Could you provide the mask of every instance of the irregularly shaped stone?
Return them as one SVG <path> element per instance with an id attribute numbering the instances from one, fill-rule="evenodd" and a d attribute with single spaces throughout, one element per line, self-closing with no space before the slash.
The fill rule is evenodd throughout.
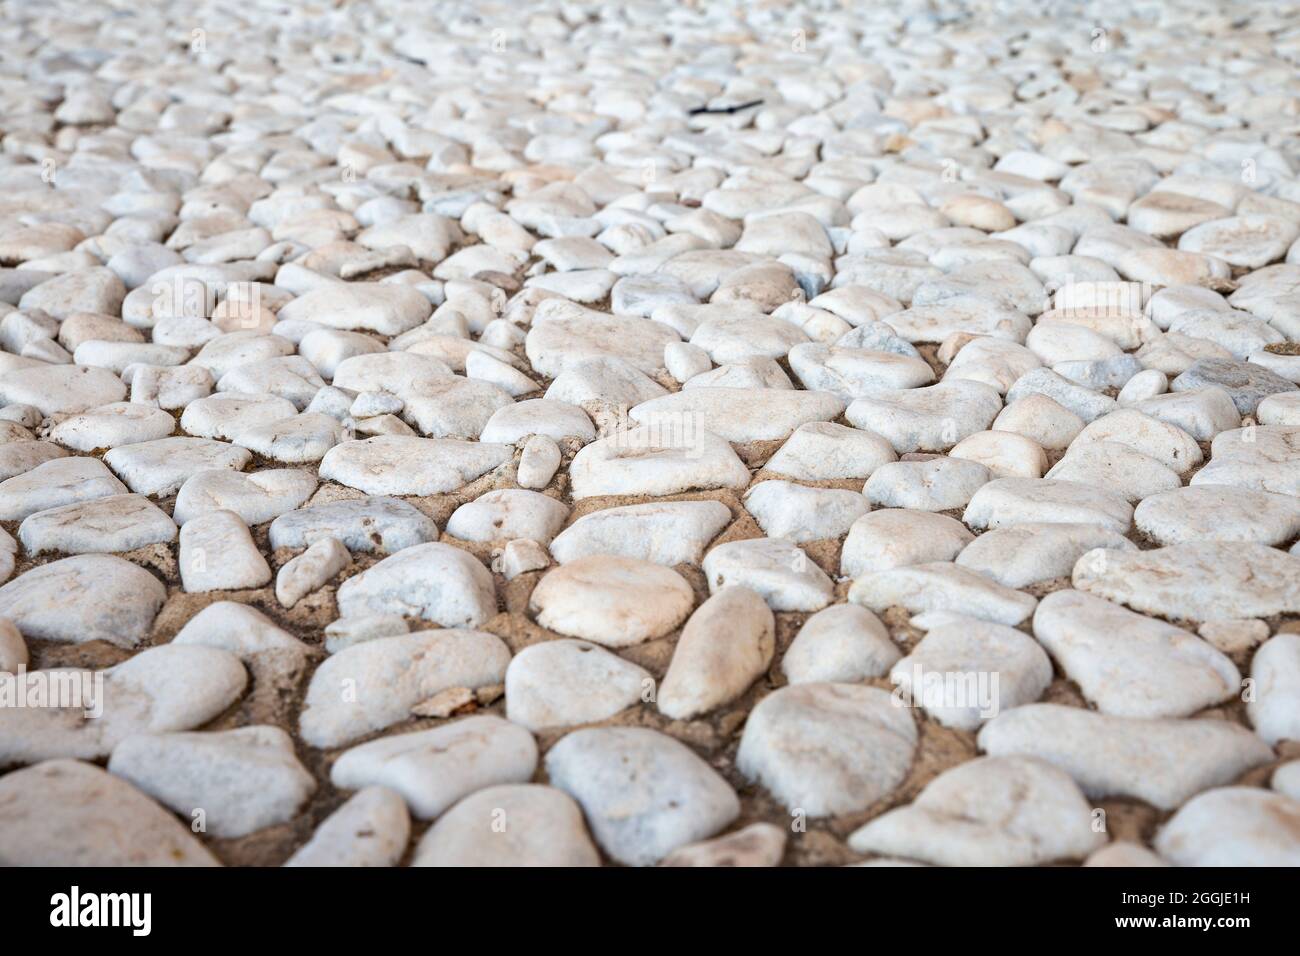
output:
<path id="1" fill-rule="evenodd" d="M 886 463 L 875 470 L 864 486 L 863 494 L 874 506 L 922 511 L 945 511 L 964 507 L 980 487 L 992 478 L 989 469 L 982 464 L 953 457 L 935 457 L 919 461 L 908 460 Z"/>
<path id="2" fill-rule="evenodd" d="M 775 623 L 772 613 L 759 595 L 744 587 L 725 587 L 717 591 L 696 610 L 684 627 L 657 695 L 659 711 L 673 719 L 684 720 L 714 709 L 740 696 L 771 664 L 775 647 Z"/>
<path id="3" fill-rule="evenodd" d="M 652 865 L 682 846 L 713 836 L 736 818 L 741 810 L 735 793 L 721 777 L 685 745 L 652 729 L 622 727 L 582 729 L 569 734 L 547 752 L 545 764 L 552 785 L 569 794 L 581 805 L 596 840 L 610 857 L 629 865 Z"/>
<path id="4" fill-rule="evenodd" d="M 879 613 L 892 606 L 901 606 L 913 613 L 938 610 L 952 610 L 985 620 L 1013 626 L 1024 621 L 1032 614 L 1037 603 L 1034 598 L 1005 587 L 963 567 L 947 562 L 933 562 L 870 572 L 856 579 L 849 593 L 849 600 Z"/>
<path id="5" fill-rule="evenodd" d="M 827 683 L 807 683 L 785 687 L 765 697 L 748 716 L 735 766 L 748 779 L 764 786 L 787 808 L 817 818 L 859 811 L 888 796 L 904 779 L 912 762 L 918 735 L 908 710 L 894 706 L 887 691 L 858 685 Z"/>
<path id="6" fill-rule="evenodd" d="M 1091 807 L 1069 776 L 1045 763 L 1020 757 L 987 757 L 963 763 L 933 779 L 912 803 L 877 817 L 852 834 L 848 844 L 858 852 L 898 856 L 947 866 L 982 865 L 1020 866 L 1084 857 L 1106 842 L 1105 834 L 1092 830 Z"/>
<path id="7" fill-rule="evenodd" d="M 640 372 L 652 373 L 662 366 L 664 346 L 680 339 L 672 329 L 651 320 L 602 314 L 559 298 L 544 300 L 537 308 L 526 342 L 526 354 L 535 371 L 553 379 L 591 358 L 621 358 Z"/>
<path id="8" fill-rule="evenodd" d="M 330 778 L 335 787 L 353 790 L 380 784 L 401 794 L 413 815 L 423 820 L 438 817 L 463 797 L 492 785 L 524 782 L 532 777 L 538 758 L 537 745 L 528 731 L 498 717 L 487 715 L 464 718 L 431 730 L 387 736 L 358 745 L 344 752 L 333 764 Z"/>
<path id="9" fill-rule="evenodd" d="M 118 447 L 106 453 L 103 459 L 134 493 L 161 496 L 177 492 L 185 481 L 199 472 L 217 469 L 240 471 L 251 459 L 251 454 L 244 448 L 213 440 L 178 436 Z"/>
<path id="10" fill-rule="evenodd" d="M 785 440 L 799 426 L 812 421 L 829 421 L 839 416 L 843 409 L 843 402 L 831 393 L 766 389 L 715 388 L 689 389 L 636 405 L 629 413 L 633 421 L 651 430 L 689 429 L 695 432 L 707 432 L 732 442 Z"/>
<path id="11" fill-rule="evenodd" d="M 765 466 L 767 470 L 799 480 L 809 481 L 868 477 L 881 465 L 895 460 L 897 456 L 890 442 L 870 432 L 830 422 L 809 422 L 798 427 Z"/>
<path id="12" fill-rule="evenodd" d="M 671 567 L 683 563 L 698 564 L 706 546 L 731 520 L 730 509 L 717 501 L 673 501 L 615 507 L 592 512 L 577 519 L 551 542 L 550 552 L 561 565 L 591 555 L 605 554 L 637 559 Z"/>
<path id="13" fill-rule="evenodd" d="M 176 634 L 171 643 L 176 646 L 199 645 L 221 649 L 252 665 L 271 664 L 296 672 L 313 653 L 308 646 L 277 626 L 252 606 L 229 601 L 218 601 L 208 605 L 190 619 Z"/>
<path id="14" fill-rule="evenodd" d="M 62 506 L 75 504 L 109 496 L 124 494 L 128 490 L 98 459 L 87 457 L 65 457 L 47 461 L 22 474 L 0 482 L 0 520 L 21 520 L 34 513 Z"/>
<path id="15" fill-rule="evenodd" d="M 1011 402 L 998 414 L 991 426 L 993 430 L 1008 432 L 1027 438 L 1047 450 L 1057 450 L 1067 448 L 1084 426 L 1084 420 L 1045 394 L 1033 392 Z"/>
<path id="16" fill-rule="evenodd" d="M 486 788 L 463 799 L 438 819 L 418 844 L 412 866 L 599 867 L 599 855 L 587 833 L 581 810 L 571 797 L 554 788 L 532 784 L 508 784 Z"/>
<path id="17" fill-rule="evenodd" d="M 73 414 L 122 400 L 126 395 L 126 388 L 116 375 L 104 369 L 72 365 L 44 365 L 35 367 L 12 370 L 0 376 L 0 399 L 6 404 L 25 403 L 36 408 L 47 417 L 62 413 Z"/>
<path id="18" fill-rule="evenodd" d="M 1217 385 L 1203 388 L 1171 393 L 1144 400 L 1135 404 L 1132 409 L 1181 428 L 1199 442 L 1210 441 L 1223 431 L 1237 428 L 1241 423 L 1241 416 L 1229 394 Z"/>
<path id="19" fill-rule="evenodd" d="M 285 867 L 372 867 L 395 866 L 403 854 L 409 841 L 410 817 L 401 795 L 384 787 L 374 786 L 360 790 L 318 826 L 312 837 L 285 862 Z"/>
<path id="20" fill-rule="evenodd" d="M 639 495 L 664 496 L 695 489 L 744 488 L 749 482 L 749 471 L 725 439 L 699 429 L 692 423 L 672 424 L 662 423 L 622 431 L 586 446 L 574 458 L 570 467 L 571 488 L 575 500 L 605 495 Z"/>
<path id="21" fill-rule="evenodd" d="M 456 490 L 509 460 L 511 456 L 507 445 L 389 435 L 382 435 L 373 438 L 342 442 L 326 452 L 320 463 L 320 476 L 357 489 L 369 495 L 432 495 Z"/>
<path id="22" fill-rule="evenodd" d="M 1252 661 L 1251 676 L 1254 681 L 1254 697 L 1247 703 L 1247 713 L 1258 734 L 1267 742 L 1274 745 L 1284 740 L 1300 739 L 1300 635 L 1293 633 L 1281 633 L 1265 642 L 1255 654 Z"/>
<path id="23" fill-rule="evenodd" d="M 279 311 L 281 321 L 302 320 L 337 329 L 365 329 L 385 335 L 395 335 L 415 327 L 428 318 L 432 309 L 427 299 L 414 289 L 400 284 L 380 283 L 334 283 L 301 295 Z"/>
<path id="24" fill-rule="evenodd" d="M 1171 381 L 1170 389 L 1175 392 L 1198 389 L 1212 386 L 1220 388 L 1229 394 L 1240 413 L 1244 415 L 1254 414 L 1259 403 L 1268 395 L 1297 390 L 1296 384 L 1287 380 L 1263 367 L 1246 362 L 1239 362 L 1222 359 L 1201 359 Z"/>
<path id="25" fill-rule="evenodd" d="M 308 688 L 300 719 L 302 738 L 315 747 L 336 747 L 406 719 L 413 707 L 447 688 L 466 687 L 471 689 L 503 681 L 510 653 L 500 639 L 484 632 L 451 628 L 385 637 L 352 645 L 333 654 L 317 669 Z"/>
<path id="26" fill-rule="evenodd" d="M 1007 587 L 1020 589 L 1056 578 L 1068 577 L 1081 556 L 1094 549 L 1135 550 L 1135 545 L 1116 531 L 1088 523 L 1046 523 L 1028 522 L 1008 525 L 987 531 L 964 547 L 954 560 L 958 565 L 980 573 Z"/>
<path id="27" fill-rule="evenodd" d="M 654 685 L 650 674 L 642 668 L 588 642 L 568 639 L 539 642 L 523 649 L 511 660 L 505 675 L 506 713 L 510 720 L 535 731 L 551 727 L 565 727 L 605 720 L 643 699 Z"/>
<path id="28" fill-rule="evenodd" d="M 1081 523 L 1098 525 L 1121 534 L 1127 531 L 1132 522 L 1132 508 L 1121 493 L 1063 480 L 1005 478 L 992 481 L 980 488 L 972 498 L 963 515 L 963 522 L 972 528 L 985 529 L 1024 523 Z"/>
<path id="29" fill-rule="evenodd" d="M 236 513 L 250 526 L 260 524 L 301 507 L 317 488 L 317 477 L 310 472 L 294 469 L 270 469 L 247 474 L 225 469 L 199 470 L 185 479 L 177 493 L 172 515 L 178 524 L 183 524 L 192 518 L 212 511 L 227 510 Z"/>
<path id="30" fill-rule="evenodd" d="M 660 565 L 635 559 L 600 555 L 573 560 L 547 573 L 532 592 L 530 606 L 540 625 L 556 632 L 611 647 L 623 647 L 661 636 L 679 626 L 691 611 L 695 595 L 684 579 L 674 571 Z"/>
<path id="31" fill-rule="evenodd" d="M 1156 459 L 1135 450 L 1128 445 L 1107 441 L 1103 442 L 1081 443 L 1076 440 L 1069 452 L 1045 475 L 1048 479 L 1068 482 L 1075 485 L 1102 489 L 1120 494 L 1129 502 L 1136 503 L 1147 497 L 1179 488 L 1181 484 L 1178 474 Z"/>
<path id="32" fill-rule="evenodd" d="M 118 665 L 101 671 L 63 669 L 42 672 L 47 683 L 54 677 L 64 682 L 67 707 L 5 707 L 0 712 L 0 761 L 6 765 L 58 758 L 96 759 L 108 757 L 125 738 L 138 734 L 154 734 L 192 730 L 215 718 L 241 696 L 249 679 L 244 667 L 233 654 L 211 646 L 163 645 L 146 649 Z"/>
<path id="33" fill-rule="evenodd" d="M 1084 709 L 1053 704 L 1032 704 L 1004 713 L 985 725 L 978 738 L 981 749 L 994 756 L 1019 756 L 1039 758 L 1069 773 L 1090 798 L 1133 797 L 1165 810 L 1175 809 L 1202 790 L 1231 783 L 1247 770 L 1272 760 L 1271 748 L 1244 728 L 1222 720 L 1152 720 L 1105 715 Z"/>
<path id="34" fill-rule="evenodd" d="M 493 413 L 479 436 L 481 441 L 516 445 L 531 435 L 545 435 L 556 441 L 575 438 L 584 444 L 594 440 L 596 433 L 588 415 L 580 408 L 553 399 L 534 399 L 504 406 Z"/>
<path id="35" fill-rule="evenodd" d="M 302 553 L 284 564 L 276 574 L 276 596 L 281 605 L 289 609 L 307 595 L 318 589 L 350 564 L 350 556 L 346 547 L 335 538 L 327 537 L 314 542 Z"/>
<path id="36" fill-rule="evenodd" d="M 1158 832 L 1153 845 L 1159 854 L 1177 866 L 1295 866 L 1300 860 L 1300 802 L 1279 794 L 1248 787 L 1225 787 L 1202 793 L 1186 803 Z"/>
<path id="37" fill-rule="evenodd" d="M 128 783 L 92 765 L 74 760 L 53 760 L 5 775 L 0 781 L 0 860 L 5 866 L 218 866 L 218 860 L 173 816 Z"/>
<path id="38" fill-rule="evenodd" d="M 865 679 L 883 676 L 901 654 L 891 641 L 887 630 L 875 615 L 860 606 L 849 604 L 837 604 L 818 612 L 809 618 L 787 650 L 782 660 L 782 668 L 791 684 L 818 682 L 855 683 Z"/>
<path id="39" fill-rule="evenodd" d="M 1243 618 L 1263 617 L 1300 611 L 1300 559 L 1259 544 L 1228 542 L 1195 542 L 1146 551 L 1092 551 L 1081 557 L 1073 572 L 1074 587 L 1129 606 L 1139 611 L 1174 618 L 1205 620 L 1227 617 Z"/>
<path id="40" fill-rule="evenodd" d="M 1223 431 L 1215 436 L 1211 446 L 1211 461 L 1192 477 L 1190 485 L 1228 485 L 1292 495 L 1300 494 L 1300 428 L 1283 426 L 1256 426 Z"/>
<path id="41" fill-rule="evenodd" d="M 1033 619 L 1034 634 L 1102 713 L 1143 718 L 1186 716 L 1231 697 L 1240 687 L 1240 673 L 1226 657 L 1193 634 L 1159 620 L 1145 617 L 1082 591 L 1065 590 L 1046 595 Z"/>
<path id="42" fill-rule="evenodd" d="M 544 545 L 549 543 L 568 517 L 569 509 L 557 499 L 533 492 L 513 489 L 498 489 L 487 493 L 457 509 L 449 519 L 446 528 L 448 534 L 466 541 L 488 542 L 526 538 Z"/>
<path id="43" fill-rule="evenodd" d="M 1072 382 L 1048 368 L 1038 368 L 1025 374 L 1006 392 L 1006 404 L 1010 406 L 1033 395 L 1045 396 L 1087 423 L 1115 410 L 1117 405 L 1114 399 L 1081 385 Z"/>
<path id="44" fill-rule="evenodd" d="M 858 518 L 850 529 L 841 552 L 841 573 L 854 578 L 876 571 L 911 565 L 953 560 L 975 538 L 960 522 L 946 515 L 901 509 L 882 509 Z"/>
<path id="45" fill-rule="evenodd" d="M 305 548 L 324 538 L 335 538 L 344 544 L 350 551 L 392 553 L 437 539 L 438 531 L 434 521 L 413 505 L 398 498 L 368 497 L 330 502 L 287 512 L 277 517 L 269 527 L 269 539 L 272 548 Z"/>
<path id="46" fill-rule="evenodd" d="M 668 867 L 778 867 L 784 854 L 786 838 L 783 830 L 768 823 L 755 823 L 733 833 L 682 847 L 665 857 L 658 865 Z"/>
<path id="47" fill-rule="evenodd" d="M 1290 496 L 1243 488 L 1209 485 L 1193 485 L 1150 496 L 1141 502 L 1134 511 L 1134 525 L 1161 546 L 1202 541 L 1240 541 L 1275 546 L 1294 539 L 1300 532 L 1300 502 Z"/>
<path id="48" fill-rule="evenodd" d="M 522 488 L 543 490 L 550 483 L 561 463 L 562 458 L 560 450 L 554 439 L 545 435 L 533 435 L 525 442 L 520 458 L 517 474 L 517 481 Z"/>
<path id="49" fill-rule="evenodd" d="M 887 439 L 899 455 L 920 450 L 941 451 L 948 449 L 967 436 L 988 428 L 1003 406 L 996 390 L 981 383 L 961 379 L 920 388 L 896 390 L 878 389 L 854 401 L 844 415 L 856 427 L 871 431 Z"/>
<path id="50" fill-rule="evenodd" d="M 487 569 L 469 553 L 444 543 L 430 542 L 405 548 L 344 582 L 337 591 L 338 610 L 344 617 L 378 613 L 390 613 L 432 621 L 444 627 L 477 627 L 497 613 L 495 586 Z"/>
<path id="51" fill-rule="evenodd" d="M 114 495 L 45 510 L 29 515 L 19 527 L 18 536 L 29 555 L 53 551 L 74 554 L 128 551 L 149 545 L 169 543 L 177 538 L 177 527 L 168 515 L 142 495 Z"/>
<path id="52" fill-rule="evenodd" d="M 94 408 L 66 418 L 50 430 L 51 439 L 71 449 L 84 452 L 153 440 L 171 435 L 175 429 L 175 421 L 172 416 L 161 410 L 132 402 L 116 402 Z"/>
<path id="53" fill-rule="evenodd" d="M 973 434 L 964 439 L 952 448 L 949 453 L 952 458 L 971 461 L 986 467 L 992 477 L 1018 477 L 1039 478 L 1047 468 L 1047 457 L 1043 449 L 1037 442 L 1020 435 L 992 430 Z"/>
<path id="54" fill-rule="evenodd" d="M 1202 453 L 1194 438 L 1178 427 L 1148 416 L 1134 409 L 1120 409 L 1096 420 L 1083 429 L 1071 445 L 1071 453 L 1081 445 L 1096 442 L 1120 443 L 1157 460 L 1181 476 L 1202 463 Z"/>
<path id="55" fill-rule="evenodd" d="M 776 480 L 762 482 L 753 486 L 744 497 L 746 509 L 752 514 L 769 537 L 782 538 L 799 543 L 821 539 L 838 538 L 848 530 L 855 520 L 867 512 L 871 506 L 862 495 L 848 490 L 811 488 L 785 481 Z"/>
<path id="56" fill-rule="evenodd" d="M 759 593 L 773 611 L 816 611 L 830 603 L 833 587 L 829 577 L 796 546 L 782 539 L 758 538 L 725 543 L 714 548 L 705 556 L 702 566 L 712 592 L 730 585 L 740 585 Z"/>
<path id="57" fill-rule="evenodd" d="M 272 576 L 269 566 L 257 548 L 247 526 L 237 514 L 227 511 L 212 511 L 188 521 L 180 531 L 179 563 L 183 588 L 189 592 L 196 592 L 259 587 L 269 582 Z"/>
<path id="58" fill-rule="evenodd" d="M 932 628 L 907 656 L 895 663 L 889 673 L 898 700 L 921 709 L 941 724 L 970 731 L 1004 711 L 1038 700 L 1052 681 L 1052 664 L 1040 645 L 1018 630 L 1003 625 L 971 620 Z"/>
<path id="59" fill-rule="evenodd" d="M 127 736 L 114 750 L 107 768 L 181 815 L 195 820 L 200 813 L 204 825 L 215 837 L 238 838 L 268 826 L 288 821 L 316 789 L 316 782 L 295 757 L 291 737 L 279 728 L 263 725 L 216 732 Z"/>
<path id="60" fill-rule="evenodd" d="M 121 558 L 109 555 L 88 554 L 62 559 L 34 568 L 0 588 L 0 616 L 14 622 L 25 637 L 72 643 L 100 640 L 122 647 L 134 647 L 147 636 L 166 597 L 165 586 L 149 572 Z"/>

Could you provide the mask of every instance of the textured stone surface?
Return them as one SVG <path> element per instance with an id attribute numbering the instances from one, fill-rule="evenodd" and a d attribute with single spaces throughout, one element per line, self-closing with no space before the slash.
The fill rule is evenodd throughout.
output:
<path id="1" fill-rule="evenodd" d="M 1288 857 L 1295 829 L 1292 800 L 1300 609 L 1300 197 L 1292 11 L 1239 2 L 1090 5 L 1063 17 L 1020 0 L 882 4 L 439 3 L 435 16 L 404 0 L 239 6 L 11 3 L 0 9 L 4 87 L 0 217 L 0 671 L 0 766 L 0 785 L 53 757 L 131 769 L 164 816 L 124 830 L 187 859 L 238 865 L 823 865 L 1271 862 Z M 150 862 L 151 846 L 124 853 L 102 821 L 144 813 L 93 785 L 104 814 L 67 786 L 50 785 L 20 862 Z M 102 717 L 83 714 L 78 687 L 105 705 Z M 202 802 L 212 825 L 183 832 Z"/>
<path id="2" fill-rule="evenodd" d="M 112 555 L 82 555 L 47 563 L 0 587 L 0 616 L 13 621 L 26 637 L 68 642 L 103 640 L 119 646 L 133 647 L 146 637 L 166 596 L 166 588 L 153 575 L 136 565 Z"/>
<path id="3" fill-rule="evenodd" d="M 1203 793 L 1183 806 L 1156 835 L 1154 847 L 1159 854 L 1177 866 L 1295 866 L 1300 864 L 1300 802 L 1284 795 L 1248 787 L 1226 787 Z"/>
<path id="4" fill-rule="evenodd" d="M 400 793 L 414 816 L 427 820 L 438 816 L 460 799 L 489 785 L 523 782 L 531 778 L 537 763 L 537 747 L 529 731 L 494 716 L 473 716 L 449 723 L 435 729 L 382 737 L 346 750 L 334 763 L 329 777 L 336 787 L 347 790 L 381 785 Z"/>
<path id="5" fill-rule="evenodd" d="M 712 836 L 735 819 L 740 809 L 735 793 L 725 781 L 684 744 L 656 731 L 640 728 L 596 728 L 572 732 L 547 754 L 545 766 L 552 784 L 570 795 L 581 805 L 597 842 L 615 860 L 630 865 L 651 865 L 681 846 Z"/>
<path id="6" fill-rule="evenodd" d="M 889 693 L 876 688 L 834 683 L 806 683 L 785 688 L 767 696 L 753 712 L 743 731 L 736 767 L 749 779 L 766 787 L 785 807 L 816 817 L 859 811 L 888 795 L 906 776 L 918 738 L 910 713 L 893 705 Z"/>
<path id="7" fill-rule="evenodd" d="M 53 760 L 9 774 L 0 780 L 0 859 L 6 866 L 215 866 L 218 861 L 187 828 L 168 812 L 130 784 L 90 764 L 72 760 Z"/>
<path id="8" fill-rule="evenodd" d="M 421 618 L 447 627 L 477 626 L 491 618 L 496 611 L 495 586 L 487 569 L 469 553 L 437 541 L 405 548 L 345 582 L 338 590 L 339 611 L 344 617 L 372 613 L 389 613 Z"/>
<path id="9" fill-rule="evenodd" d="M 1103 551 L 1085 553 L 1073 569 L 1074 587 L 1127 605 L 1139 611 L 1168 617 L 1200 620 L 1259 617 L 1300 612 L 1300 558 L 1254 543 L 1199 542 L 1174 545 L 1150 551 Z"/>
<path id="10" fill-rule="evenodd" d="M 503 681 L 510 653 L 498 638 L 481 631 L 444 629 L 381 638 L 356 644 L 335 653 L 315 671 L 304 700 L 299 725 L 302 738 L 315 747 L 337 746 L 406 719 L 412 708 L 448 688 L 475 688 Z"/>
<path id="11" fill-rule="evenodd" d="M 1164 809 L 1175 809 L 1200 791 L 1233 782 L 1246 771 L 1272 760 L 1271 750 L 1263 741 L 1240 726 L 1219 720 L 1144 720 L 1112 716 L 1053 704 L 1033 704 L 1007 712 L 987 724 L 978 736 L 981 750 L 996 756 L 1020 755 L 1040 758 L 1068 772 L 1090 798 L 1130 796 Z"/>
<path id="12" fill-rule="evenodd" d="M 435 866 L 591 867 L 600 865 L 599 855 L 588 834 L 579 805 L 560 790 L 531 784 L 491 786 L 462 800 L 441 817 L 419 842 L 413 861 L 414 866 Z"/>
<path id="13" fill-rule="evenodd" d="M 775 649 L 775 620 L 767 605 L 757 593 L 742 587 L 723 587 L 702 604 L 685 624 L 657 696 L 659 711 L 675 719 L 688 719 L 727 703 L 741 695 L 770 665 Z"/>
<path id="14" fill-rule="evenodd" d="M 948 866 L 1003 865 L 1032 865 L 1051 861 L 1082 858 L 1105 842 L 1105 835 L 1092 829 L 1089 803 L 1067 774 L 1040 761 L 1017 757 L 988 757 L 964 763 L 932 780 L 910 805 L 890 811 L 851 834 L 850 845 L 860 852 L 902 857 Z"/>
<path id="15" fill-rule="evenodd" d="M 1065 590 L 1045 596 L 1033 618 L 1034 633 L 1062 667 L 1102 712 L 1133 717 L 1185 716 L 1229 697 L 1239 688 L 1240 676 L 1231 660 L 1191 633 L 1156 619 L 1148 618 L 1086 592 Z"/>
<path id="16" fill-rule="evenodd" d="M 683 621 L 693 605 L 693 594 L 688 584 L 675 572 L 661 566 L 633 559 L 598 556 L 575 560 L 549 572 L 533 591 L 531 603 L 539 624 L 559 633 L 614 647 L 621 647 L 663 635 Z"/>

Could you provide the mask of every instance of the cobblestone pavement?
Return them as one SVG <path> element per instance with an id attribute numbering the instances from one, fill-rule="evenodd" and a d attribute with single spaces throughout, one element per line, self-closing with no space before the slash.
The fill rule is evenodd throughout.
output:
<path id="1" fill-rule="evenodd" d="M 1300 865 L 1300 13 L 1292 3 L 777 2 L 6 2 L 0 22 L 0 863 L 135 865 Z"/>

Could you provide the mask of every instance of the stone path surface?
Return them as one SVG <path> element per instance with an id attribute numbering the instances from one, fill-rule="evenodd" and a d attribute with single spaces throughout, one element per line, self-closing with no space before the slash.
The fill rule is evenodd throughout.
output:
<path id="1" fill-rule="evenodd" d="M 889 4 L 347 0 L 302 3 L 52 2 L 0 8 L 0 864 L 749 866 L 926 865 L 1300 865 L 1300 52 L 1295 11 L 1273 5 L 1194 0 L 1173 4 L 904 1 Z"/>

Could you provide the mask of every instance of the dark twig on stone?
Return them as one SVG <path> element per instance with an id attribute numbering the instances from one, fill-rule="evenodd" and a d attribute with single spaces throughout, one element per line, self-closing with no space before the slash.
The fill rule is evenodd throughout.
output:
<path id="1" fill-rule="evenodd" d="M 726 107 L 713 108 L 705 106 L 694 108 L 689 111 L 689 115 L 710 114 L 733 114 L 743 110 L 762 105 L 765 101 L 761 99 Z"/>

